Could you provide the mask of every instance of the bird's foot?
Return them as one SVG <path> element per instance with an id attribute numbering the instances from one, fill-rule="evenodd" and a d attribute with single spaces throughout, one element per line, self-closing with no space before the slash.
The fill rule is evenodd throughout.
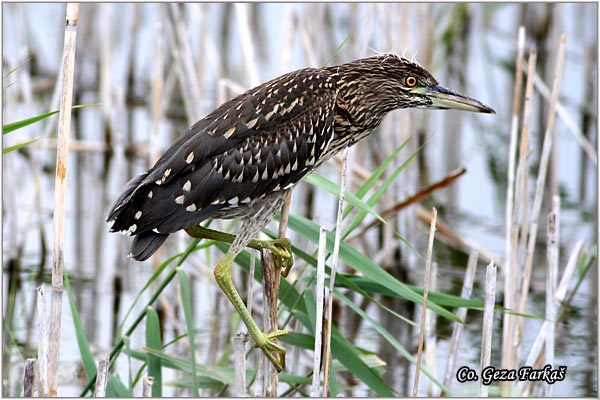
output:
<path id="1" fill-rule="evenodd" d="M 265 240 L 258 240 L 259 246 L 268 250 L 277 257 L 276 262 L 278 266 L 282 268 L 282 275 L 287 278 L 289 271 L 293 265 L 293 256 L 291 248 L 291 242 L 289 238 L 281 238 L 283 239 Z"/>
<path id="2" fill-rule="evenodd" d="M 261 332 L 253 338 L 255 342 L 255 347 L 260 348 L 266 356 L 276 368 L 277 372 L 281 372 L 285 367 L 285 356 L 286 352 L 284 348 L 275 342 L 274 339 L 288 334 L 288 332 L 284 330 L 278 330 L 268 333 Z"/>

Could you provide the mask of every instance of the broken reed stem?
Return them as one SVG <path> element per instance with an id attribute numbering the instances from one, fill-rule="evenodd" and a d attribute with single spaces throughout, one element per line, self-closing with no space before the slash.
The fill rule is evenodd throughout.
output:
<path id="1" fill-rule="evenodd" d="M 39 397 L 39 392 L 36 386 L 36 378 L 37 360 L 34 358 L 28 358 L 25 365 L 24 376 L 24 397 Z"/>
<path id="2" fill-rule="evenodd" d="M 324 374 L 323 397 L 327 397 L 331 358 L 330 360 L 331 346 L 332 316 L 333 300 L 333 294 L 335 279 L 339 258 L 339 251 L 342 232 L 342 222 L 344 207 L 344 203 L 346 187 L 346 178 L 348 162 L 348 148 L 342 149 L 342 164 L 340 182 L 340 190 L 337 215 L 335 232 L 333 253 L 330 276 L 330 282 L 328 295 L 327 316 L 327 323 L 325 349 L 325 363 Z"/>
<path id="3" fill-rule="evenodd" d="M 264 310 L 263 315 L 265 332 L 271 332 L 278 329 L 277 310 L 277 302 L 280 285 L 281 268 L 278 267 L 275 261 L 275 257 L 268 249 L 261 249 L 261 262 L 263 277 L 263 284 Z M 278 391 L 278 373 L 275 367 L 261 351 L 262 356 L 261 367 L 264 371 L 263 376 L 264 381 L 262 397 L 277 397 Z"/>
<path id="4" fill-rule="evenodd" d="M 555 299 L 556 281 L 558 273 L 559 253 L 560 225 L 560 199 L 558 195 L 554 195 L 552 199 L 552 209 L 548 216 L 547 235 L 547 260 L 546 283 L 546 295 L 545 316 L 546 320 L 552 322 L 546 334 L 545 349 L 545 364 L 554 365 L 555 337 L 555 328 L 554 319 L 556 315 L 556 306 Z M 551 397 L 554 395 L 553 384 L 544 384 L 544 397 Z"/>
<path id="5" fill-rule="evenodd" d="M 148 376 L 143 378 L 142 397 L 152 397 L 152 390 L 154 381 L 154 377 Z"/>
<path id="6" fill-rule="evenodd" d="M 109 357 L 105 356 L 100 359 L 98 363 L 97 377 L 96 380 L 94 392 L 94 397 L 106 397 L 106 390 L 108 378 Z"/>
<path id="7" fill-rule="evenodd" d="M 482 371 L 491 364 L 491 352 L 493 328 L 495 297 L 496 275 L 497 270 L 492 260 L 486 269 L 486 273 L 484 299 L 484 309 L 482 333 L 481 355 L 480 364 L 480 371 Z M 488 397 L 488 385 L 484 385 L 482 379 L 480 385 L 479 397 Z"/>
<path id="8" fill-rule="evenodd" d="M 454 379 L 456 368 L 456 360 L 461 336 L 465 325 L 462 323 L 454 322 L 452 334 L 448 354 L 448 358 L 444 375 L 443 383 L 449 390 Z M 461 292 L 461 299 L 470 299 L 477 265 L 479 252 L 478 249 L 473 249 L 469 255 L 465 276 Z M 465 307 L 460 307 L 457 311 L 456 316 L 465 323 L 468 309 Z"/>
<path id="9" fill-rule="evenodd" d="M 248 334 L 240 332 L 234 336 L 234 371 L 235 375 L 234 380 L 233 397 L 247 397 L 246 390 L 246 343 L 248 340 Z"/>
<path id="10" fill-rule="evenodd" d="M 545 133 L 544 140 L 536 184 L 536 188 L 532 210 L 531 220 L 524 273 L 524 277 L 521 288 L 521 294 L 517 311 L 523 313 L 525 309 L 528 294 L 534 251 L 537 234 L 539 217 L 542 201 L 549 160 L 553 143 L 553 129 L 556 105 L 560 90 L 560 81 L 562 74 L 566 42 L 566 35 L 562 34 L 558 51 L 555 75 L 551 96 Z"/>
<path id="11" fill-rule="evenodd" d="M 431 263 L 434 239 L 436 229 L 437 209 L 433 206 L 431 219 L 429 237 L 426 258 L 423 289 L 424 287 L 419 339 L 415 372 L 412 397 L 417 397 L 418 386 L 422 360 L 422 354 L 425 330 L 426 312 L 429 287 L 429 278 L 431 267 Z"/>
<path id="12" fill-rule="evenodd" d="M 315 333 L 314 356 L 312 383 L 310 397 L 321 397 L 320 376 L 322 355 L 323 323 L 324 299 L 325 289 L 324 285 L 325 277 L 326 242 L 326 228 L 321 225 L 319 233 L 319 241 L 317 259 L 317 270 L 315 300 L 316 298 L 316 322 Z"/>
<path id="13" fill-rule="evenodd" d="M 68 159 L 73 87 L 78 9 L 78 3 L 68 3 L 66 7 L 66 21 L 63 54 L 63 71 L 58 130 L 58 138 L 53 219 L 54 227 L 54 239 L 52 273 L 52 285 L 48 355 L 48 373 L 47 382 L 49 391 L 48 396 L 57 397 L 57 376 L 60 340 L 61 311 L 62 305 L 64 260 L 64 228 L 66 204 L 67 167 Z"/>
<path id="14" fill-rule="evenodd" d="M 515 187 L 515 170 L 516 146 L 518 133 L 519 117 L 521 106 L 521 97 L 522 79 L 525 38 L 525 28 L 521 26 L 518 33 L 518 45 L 516 65 L 512 116 L 510 134 L 510 140 L 508 158 L 508 169 L 507 178 L 508 178 L 505 215 L 505 258 L 503 271 L 504 285 L 504 306 L 508 309 L 512 308 L 516 290 L 515 289 L 514 268 L 516 268 L 512 255 L 516 250 L 513 246 L 513 242 L 510 238 L 514 236 L 513 227 L 513 206 Z M 506 364 L 509 358 L 506 357 L 513 342 L 508 340 L 509 334 L 514 318 L 510 313 L 504 313 L 503 318 L 503 347 L 502 368 L 508 368 Z M 452 380 L 447 381 L 449 372 L 447 368 L 444 380 L 444 382 L 447 386 Z"/>

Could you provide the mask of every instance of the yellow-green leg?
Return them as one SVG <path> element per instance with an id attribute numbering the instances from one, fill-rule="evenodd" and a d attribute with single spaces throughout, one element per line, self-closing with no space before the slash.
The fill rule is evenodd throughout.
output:
<path id="1" fill-rule="evenodd" d="M 273 340 L 288 333 L 284 330 L 278 330 L 268 333 L 264 333 L 255 322 L 236 289 L 233 283 L 231 273 L 231 267 L 237 254 L 230 249 L 216 266 L 214 270 L 214 275 L 219 286 L 233 305 L 239 315 L 245 324 L 258 349 L 259 347 L 280 373 L 285 367 L 285 349 Z"/>
<path id="2" fill-rule="evenodd" d="M 282 274 L 285 278 L 293 264 L 293 257 L 291 249 L 291 241 L 287 238 L 281 238 L 283 239 L 267 240 L 262 240 L 254 239 L 250 240 L 246 247 L 252 248 L 257 250 L 268 249 L 270 252 L 278 257 L 277 264 L 283 269 Z M 233 243 L 238 235 L 232 234 L 204 227 L 200 226 L 188 228 L 185 230 L 189 235 L 195 238 L 200 238 L 218 241 L 228 243 Z"/>

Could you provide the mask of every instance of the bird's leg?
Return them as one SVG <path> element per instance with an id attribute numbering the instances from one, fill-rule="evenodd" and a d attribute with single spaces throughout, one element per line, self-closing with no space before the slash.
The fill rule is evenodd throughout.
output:
<path id="1" fill-rule="evenodd" d="M 293 264 L 293 258 L 290 239 L 286 238 L 270 240 L 265 240 L 253 239 L 245 246 L 251 248 L 258 250 L 267 249 L 277 257 L 277 265 L 284 269 L 283 270 L 282 274 L 285 278 Z M 227 243 L 233 243 L 237 236 L 233 234 L 228 233 L 200 226 L 190 227 L 185 229 L 190 237 L 214 240 Z"/>

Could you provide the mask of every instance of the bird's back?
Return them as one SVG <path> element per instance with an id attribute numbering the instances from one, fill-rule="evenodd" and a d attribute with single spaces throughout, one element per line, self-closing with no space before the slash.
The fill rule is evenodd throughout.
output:
<path id="1" fill-rule="evenodd" d="M 170 233 L 196 225 L 208 218 L 230 218 L 247 216 L 258 210 L 257 205 L 271 194 L 288 190 L 319 164 L 333 138 L 336 100 L 334 77 L 327 70 L 305 69 L 284 75 L 257 87 L 225 103 L 194 125 L 172 145 L 151 169 L 131 180 L 109 213 L 108 221 L 114 221 L 110 230 L 136 236 L 130 256 L 140 260 L 148 258 L 162 243 Z"/>

